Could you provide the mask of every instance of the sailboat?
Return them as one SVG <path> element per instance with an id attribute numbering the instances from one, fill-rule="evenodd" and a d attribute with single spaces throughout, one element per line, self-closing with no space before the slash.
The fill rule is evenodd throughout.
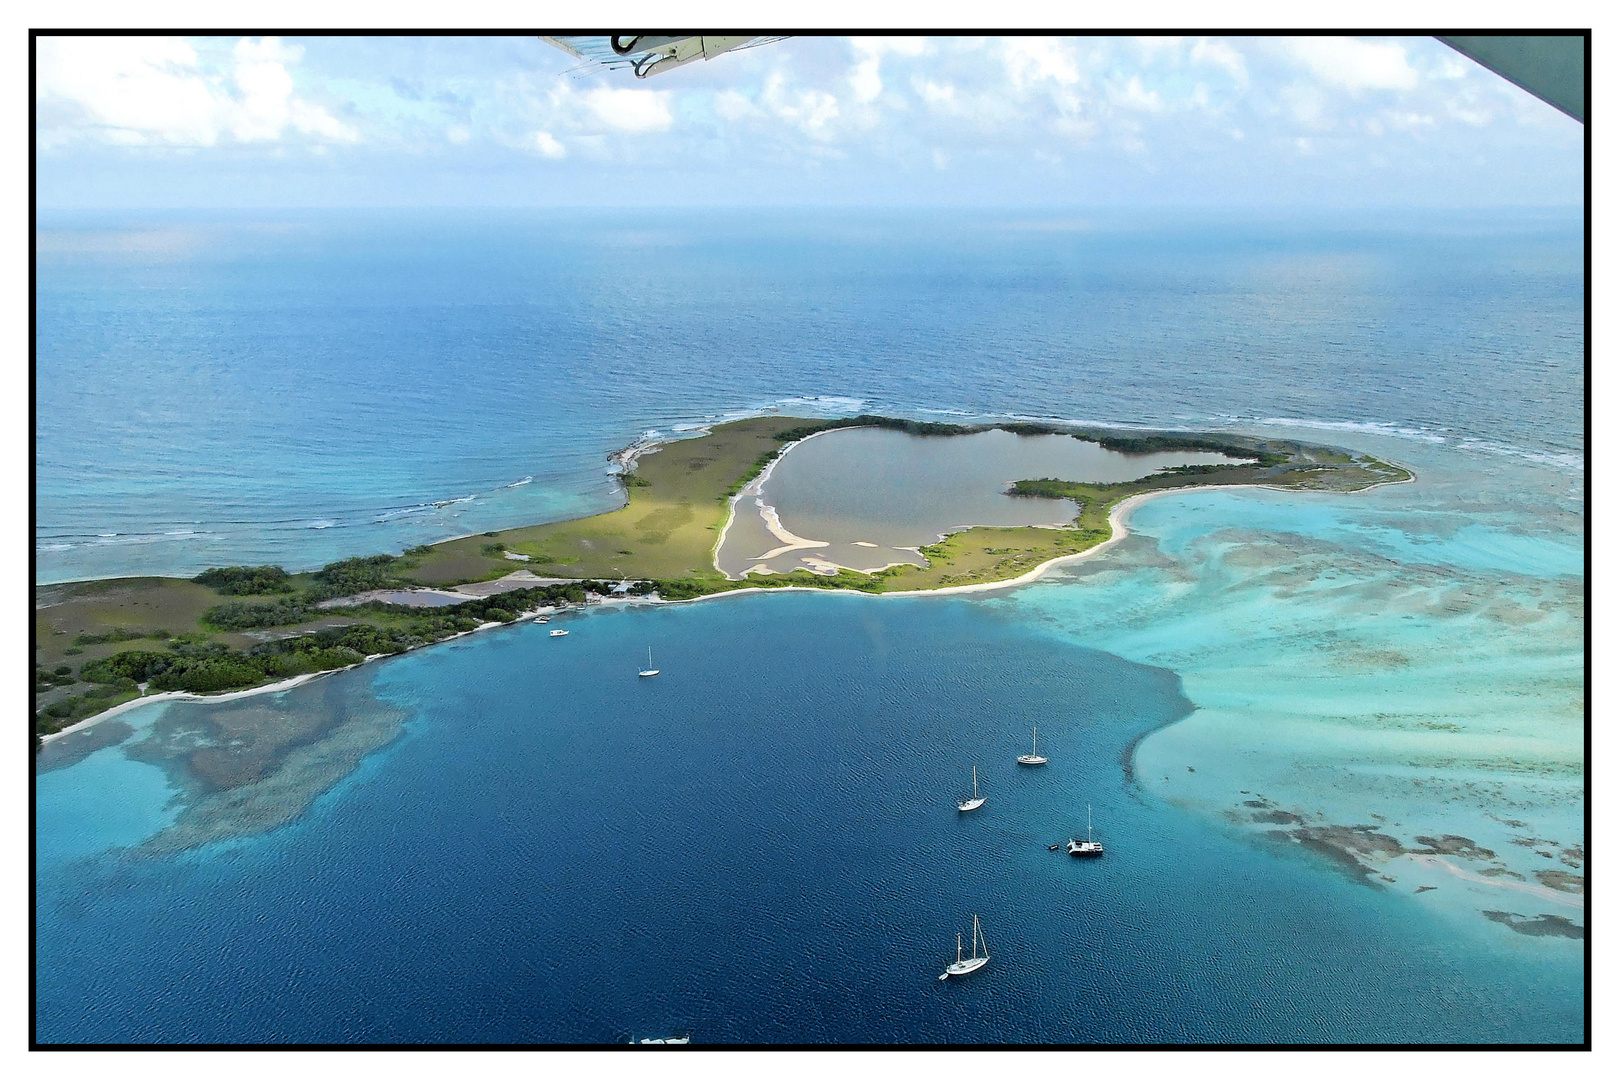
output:
<path id="1" fill-rule="evenodd" d="M 1017 758 L 1018 764 L 1033 766 L 1046 764 L 1048 760 L 1046 757 L 1038 755 L 1036 748 L 1036 739 L 1037 729 L 1032 728 L 1032 752 L 1028 755 L 1021 755 Z"/>
<path id="2" fill-rule="evenodd" d="M 1072 856 L 1079 857 L 1094 857 L 1103 855 L 1103 844 L 1092 839 L 1091 807 L 1088 803 L 1088 821 L 1087 838 L 1084 842 L 1073 838 L 1068 842 L 1067 853 Z"/>
<path id="3" fill-rule="evenodd" d="M 652 663 L 651 650 L 649 645 L 648 656 L 648 664 L 647 668 L 639 672 L 639 677 L 649 677 L 659 675 L 659 670 L 652 667 Z"/>
<path id="4" fill-rule="evenodd" d="M 958 803 L 958 810 L 964 812 L 973 810 L 978 808 L 984 804 L 985 798 L 980 796 L 977 791 L 976 774 L 976 765 L 973 770 L 973 793 L 972 797 L 962 802 Z"/>
<path id="5" fill-rule="evenodd" d="M 964 975 L 976 971 L 987 963 L 989 958 L 987 942 L 983 938 L 979 923 L 979 917 L 975 914 L 973 918 L 972 952 L 969 958 L 963 959 L 962 955 L 960 933 L 957 934 L 957 958 L 955 962 L 950 963 L 938 979 L 943 981 L 954 975 Z M 982 942 L 984 946 L 984 954 L 979 956 L 979 947 Z"/>

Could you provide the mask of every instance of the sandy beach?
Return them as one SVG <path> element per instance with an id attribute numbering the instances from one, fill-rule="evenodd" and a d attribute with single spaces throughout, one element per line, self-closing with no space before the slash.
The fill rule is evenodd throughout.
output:
<path id="1" fill-rule="evenodd" d="M 260 686 L 217 694 L 201 694 L 185 691 L 169 691 L 138 697 L 86 718 L 56 732 L 41 736 L 42 744 L 87 728 L 134 708 L 165 701 L 222 701 L 280 692 L 349 667 L 328 671 L 308 673 Z"/>

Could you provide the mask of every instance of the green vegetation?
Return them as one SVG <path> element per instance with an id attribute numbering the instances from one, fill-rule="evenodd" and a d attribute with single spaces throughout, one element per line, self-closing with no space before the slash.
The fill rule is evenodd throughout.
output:
<path id="1" fill-rule="evenodd" d="M 424 609 L 372 601 L 348 611 L 364 620 L 236 649 L 203 633 L 170 638 L 166 650 L 126 650 L 85 662 L 79 678 L 99 686 L 78 697 L 62 699 L 40 708 L 36 716 L 35 735 L 43 735 L 139 695 L 140 683 L 152 691 L 220 692 L 249 688 L 271 681 L 350 666 L 370 656 L 395 654 L 494 622 L 508 623 L 537 608 L 585 604 L 589 594 L 607 595 L 615 588 L 612 582 L 589 580 L 518 589 L 445 607 Z M 36 669 L 36 691 L 74 683 L 69 664 L 52 670 Z M 226 605 L 297 613 L 299 605 Z M 646 595 L 654 590 L 652 582 L 639 582 L 625 589 L 629 595 Z"/>
<path id="2" fill-rule="evenodd" d="M 268 604 L 229 603 L 208 609 L 202 616 L 202 621 L 212 628 L 223 630 L 244 630 L 302 623 L 317 617 L 323 613 L 312 604 L 302 599 L 287 599 Z"/>
<path id="3" fill-rule="evenodd" d="M 114 642 L 120 642 L 150 637 L 165 637 L 164 633 L 135 629 L 118 628 L 104 633 L 95 634 L 89 633 L 80 633 L 74 639 L 74 645 L 79 647 Z"/>
<path id="4" fill-rule="evenodd" d="M 191 579 L 137 578 L 43 586 L 35 590 L 35 733 L 45 734 L 150 691 L 218 692 L 348 666 L 368 656 L 392 654 L 546 606 L 581 604 L 629 578 L 628 593 L 682 600 L 736 590 L 805 587 L 881 593 L 1007 581 L 1051 559 L 1087 551 L 1110 538 L 1109 510 L 1131 494 L 1211 483 L 1349 491 L 1411 477 L 1408 471 L 1366 456 L 1291 441 L 1193 433 L 1132 434 L 1021 423 L 995 426 L 1020 435 L 1067 434 L 1125 453 L 1176 451 L 1217 452 L 1242 461 L 1168 469 L 1129 483 L 1097 486 L 1052 478 L 1018 480 L 1013 495 L 1075 500 L 1078 514 L 1066 528 L 968 528 L 922 550 L 928 566 L 903 565 L 868 574 L 845 570 L 827 576 L 806 570 L 728 580 L 715 566 L 713 555 L 735 494 L 780 455 L 783 445 L 820 431 L 857 426 L 881 427 L 923 436 L 959 435 L 989 428 L 864 416 L 828 422 L 765 416 L 722 425 L 703 437 L 671 443 L 638 459 L 634 470 L 622 476 L 625 506 L 590 518 L 512 529 L 411 548 L 403 554 L 342 559 L 312 573 L 292 574 L 277 566 L 215 567 Z M 515 572 L 507 553 L 523 554 L 559 579 L 433 609 L 372 602 L 323 609 L 322 602 L 368 592 L 487 581 Z M 146 648 L 119 648 L 137 639 L 151 639 Z M 75 695 L 69 689 L 82 681 L 92 687 Z"/>
<path id="5" fill-rule="evenodd" d="M 316 585 L 305 593 L 309 598 L 315 601 L 347 596 L 366 591 L 412 586 L 413 582 L 402 574 L 413 566 L 412 560 L 389 555 L 350 558 L 329 564 L 313 575 Z"/>
<path id="6" fill-rule="evenodd" d="M 625 487 L 626 504 L 620 509 L 582 519 L 500 531 L 493 536 L 508 551 L 529 556 L 530 564 L 558 577 L 687 580 L 735 588 L 714 565 L 713 552 L 729 512 L 728 500 L 782 451 L 782 433 L 806 427 L 803 418 L 758 417 L 718 426 L 706 436 L 666 444 L 656 452 L 640 455 Z M 513 561 L 484 553 L 485 538 L 467 537 L 434 546 L 432 555 L 421 558 L 411 576 L 417 584 L 436 585 L 481 580 L 511 573 Z"/>
<path id="7" fill-rule="evenodd" d="M 1034 427 L 1034 425 L 966 425 L 938 422 L 925 422 L 867 414 L 854 417 L 814 422 L 782 430 L 775 438 L 785 442 L 792 442 L 823 431 L 854 427 L 874 427 L 900 431 L 917 436 L 949 436 L 975 433 L 997 427 L 1009 430 L 1019 427 Z M 1022 432 L 1018 433 L 1069 434 L 1071 429 L 1043 428 L 1039 431 Z"/>
<path id="8" fill-rule="evenodd" d="M 290 592 L 293 588 L 286 570 L 279 566 L 266 565 L 262 566 L 239 566 L 208 569 L 190 580 L 206 585 L 225 595 L 252 595 Z"/>
<path id="9" fill-rule="evenodd" d="M 42 708 L 35 718 L 36 745 L 39 736 L 51 733 L 141 695 L 134 681 L 122 680 L 117 683 L 96 687 L 83 694 L 62 698 Z"/>

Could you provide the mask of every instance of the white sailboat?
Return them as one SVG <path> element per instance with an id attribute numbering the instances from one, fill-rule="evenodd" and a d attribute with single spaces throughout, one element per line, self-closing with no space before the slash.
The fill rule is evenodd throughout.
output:
<path id="1" fill-rule="evenodd" d="M 958 803 L 958 810 L 964 812 L 973 810 L 978 808 L 984 804 L 985 798 L 980 796 L 977 791 L 976 774 L 976 765 L 973 769 L 973 795 L 968 799 Z"/>
<path id="2" fill-rule="evenodd" d="M 975 914 L 973 918 L 972 951 L 971 956 L 965 960 L 962 956 L 960 933 L 957 934 L 957 958 L 955 962 L 950 963 L 938 979 L 943 981 L 954 975 L 963 975 L 976 971 L 987 963 L 989 958 L 987 942 L 983 938 L 979 923 L 979 917 Z M 978 953 L 981 942 L 984 946 L 984 952 L 982 956 Z"/>
<path id="3" fill-rule="evenodd" d="M 1049 761 L 1046 757 L 1038 755 L 1036 748 L 1036 737 L 1037 729 L 1032 728 L 1032 749 L 1030 754 L 1017 757 L 1018 764 L 1031 766 L 1044 765 Z"/>
<path id="4" fill-rule="evenodd" d="M 639 672 L 639 677 L 649 677 L 659 675 L 659 670 L 652 667 L 652 663 L 651 650 L 649 645 L 648 656 L 648 664 L 647 668 Z"/>

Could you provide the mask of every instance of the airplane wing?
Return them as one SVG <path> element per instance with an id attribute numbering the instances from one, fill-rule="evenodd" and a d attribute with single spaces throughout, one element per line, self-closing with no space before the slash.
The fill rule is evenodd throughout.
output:
<path id="1" fill-rule="evenodd" d="M 541 36 L 542 40 L 586 62 L 584 68 L 596 65 L 612 69 L 629 68 L 639 79 L 667 71 L 699 59 L 708 60 L 725 53 L 782 40 L 782 36 L 748 36 L 618 34 L 609 36 Z"/>
<path id="2" fill-rule="evenodd" d="M 1440 41 L 1577 120 L 1585 124 L 1587 36 L 1582 34 L 1562 35 L 1515 35 L 1437 36 Z M 782 36 L 617 34 L 608 36 L 568 36 L 540 37 L 546 42 L 586 62 L 581 67 L 628 68 L 640 79 L 702 59 L 711 59 L 724 53 L 782 40 Z"/>
<path id="3" fill-rule="evenodd" d="M 1581 34 L 1528 36 L 1502 35 L 1474 36 L 1437 36 L 1440 41 L 1582 123 L 1586 121 L 1587 36 Z"/>

